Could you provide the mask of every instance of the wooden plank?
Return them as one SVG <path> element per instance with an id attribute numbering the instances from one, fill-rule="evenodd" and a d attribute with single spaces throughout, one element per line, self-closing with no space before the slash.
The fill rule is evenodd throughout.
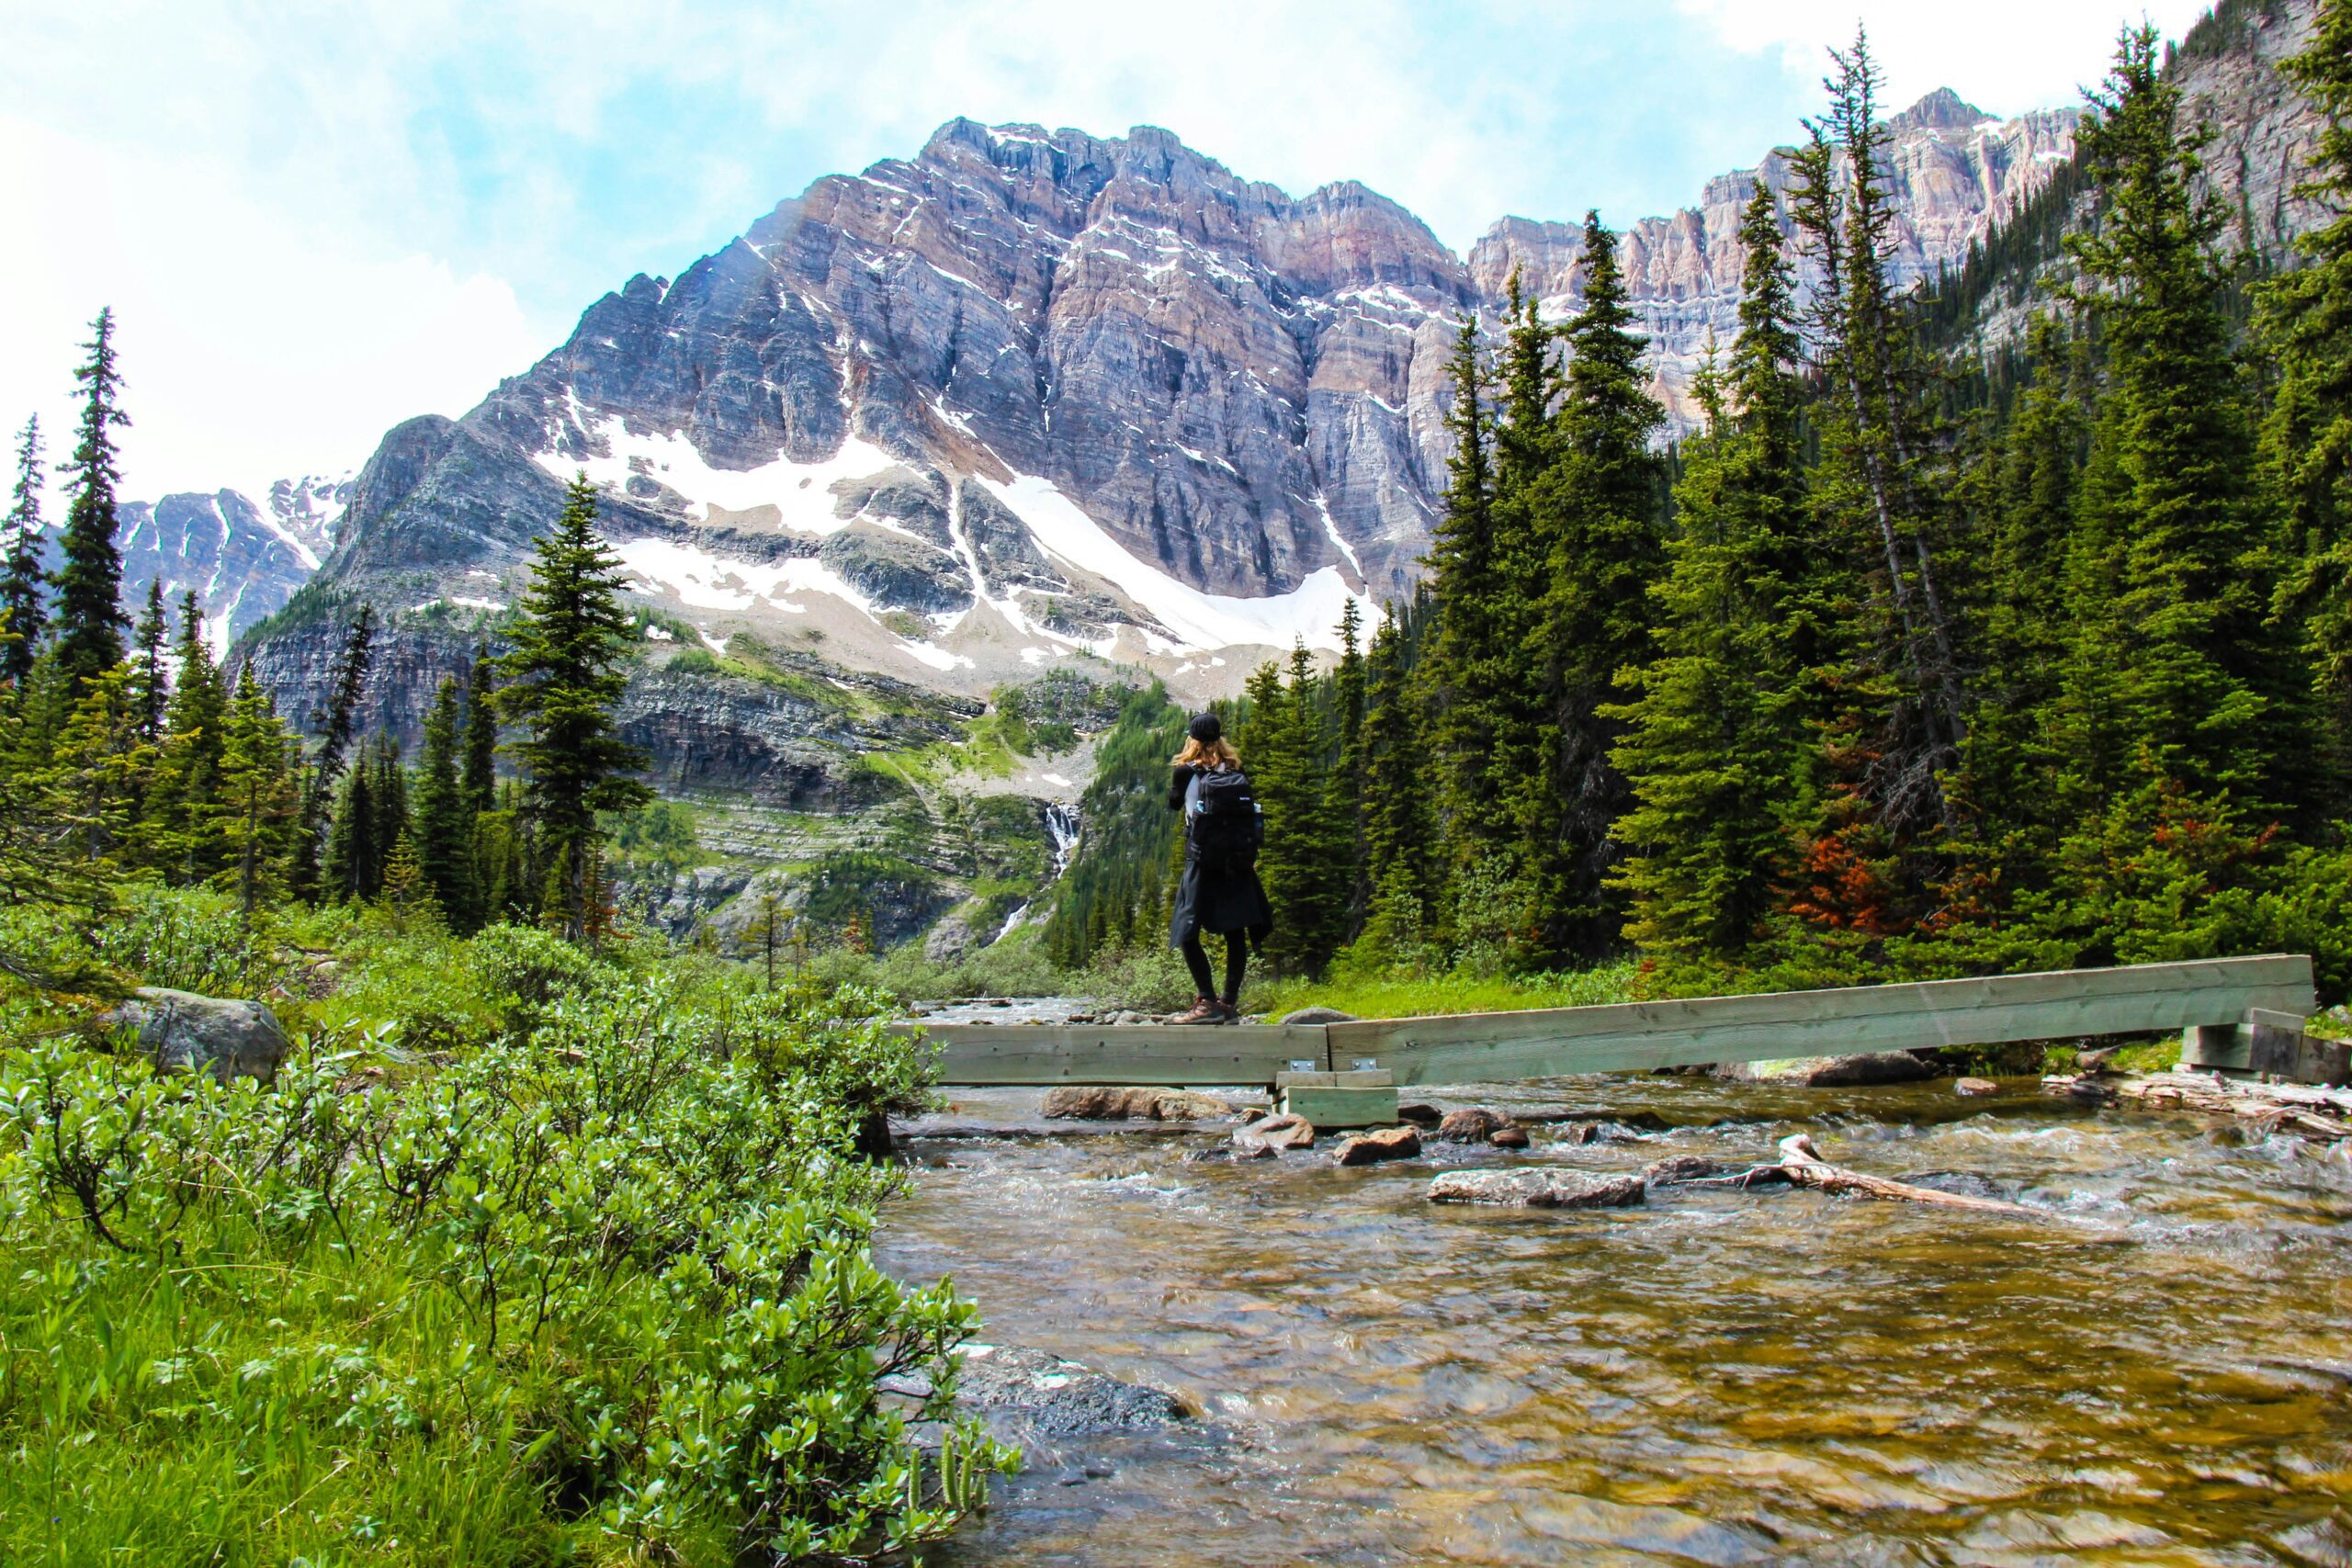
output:
<path id="1" fill-rule="evenodd" d="M 941 1083 L 951 1085 L 1254 1086 L 1267 1084 L 1298 1060 L 1311 1061 L 1319 1071 L 1329 1063 L 1322 1026 L 1010 1025 L 899 1025 L 901 1032 L 917 1028 L 941 1049 Z"/>
<path id="2" fill-rule="evenodd" d="M 1394 1086 L 1394 1076 L 1386 1069 L 1319 1072 L 1286 1071 L 1275 1075 L 1274 1086 L 1278 1090 L 1295 1088 L 1389 1088 Z"/>
<path id="3" fill-rule="evenodd" d="M 1374 1059 L 1392 1070 L 1400 1085 L 1483 1081 L 1956 1044 L 2167 1031 L 2195 1024 L 2234 1024 L 2250 1007 L 2307 1013 L 2312 1002 L 2312 964 L 2306 955 L 2267 956 L 1787 993 L 1346 1023 L 1328 1026 L 1333 1060 Z"/>
<path id="4" fill-rule="evenodd" d="M 1397 1122 L 1398 1098 L 1395 1087 L 1334 1087 L 1303 1085 L 1285 1088 L 1283 1096 L 1283 1111 L 1303 1117 L 1319 1130 L 1393 1125 Z"/>

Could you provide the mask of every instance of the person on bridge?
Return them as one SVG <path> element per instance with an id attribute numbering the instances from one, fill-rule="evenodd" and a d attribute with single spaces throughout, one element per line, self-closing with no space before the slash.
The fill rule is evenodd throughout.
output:
<path id="1" fill-rule="evenodd" d="M 1190 721 L 1187 742 L 1174 760 L 1168 806 L 1183 813 L 1184 864 L 1170 917 L 1170 942 L 1183 956 L 1195 985 L 1196 999 L 1191 1010 L 1168 1021 L 1179 1024 L 1221 1024 L 1239 1021 L 1238 1003 L 1250 945 L 1261 943 L 1273 923 L 1271 908 L 1254 867 L 1264 823 L 1236 748 L 1223 737 L 1221 720 L 1211 711 Z M 1223 934 L 1226 944 L 1223 993 L 1213 990 L 1210 963 L 1200 939 L 1203 931 Z"/>

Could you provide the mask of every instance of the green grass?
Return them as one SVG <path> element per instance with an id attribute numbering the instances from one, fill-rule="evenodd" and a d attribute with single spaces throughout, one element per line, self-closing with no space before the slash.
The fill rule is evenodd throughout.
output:
<path id="1" fill-rule="evenodd" d="M 501 927 L 466 942 L 376 911 L 296 917 L 248 936 L 222 899 L 141 890 L 122 924 L 155 945 L 151 967 L 123 941 L 100 952 L 141 979 L 261 981 L 299 1041 L 274 1087 L 157 1075 L 87 1027 L 77 1003 L 20 991 L 0 998 L 0 1562 L 736 1563 L 754 1557 L 874 1553 L 949 1530 L 1008 1456 L 957 1425 L 944 1453 L 916 1448 L 910 1425 L 946 1414 L 945 1402 L 888 1393 L 912 1373 L 953 1382 L 950 1356 L 975 1319 L 948 1287 L 904 1288 L 873 1268 L 865 1240 L 898 1175 L 851 1157 L 854 1131 L 871 1114 L 924 1101 L 923 1063 L 876 1023 L 884 998 L 810 984 L 761 996 L 741 968 L 639 945 L 594 958 L 539 932 Z M 82 940 L 62 917 L 45 933 L 17 910 L 6 937 L 59 957 Z"/>
<path id="2" fill-rule="evenodd" d="M 1321 981 L 1280 980 L 1252 989 L 1244 999 L 1250 1008 L 1275 1017 L 1308 1006 L 1330 1007 L 1361 1018 L 1390 1018 L 1608 1004 L 1635 999 L 1635 967 L 1630 962 L 1579 971 L 1513 976 L 1452 973 L 1430 976 L 1335 975 Z"/>

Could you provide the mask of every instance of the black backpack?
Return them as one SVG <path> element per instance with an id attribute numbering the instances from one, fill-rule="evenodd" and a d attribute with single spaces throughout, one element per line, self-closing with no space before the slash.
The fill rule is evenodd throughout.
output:
<path id="1" fill-rule="evenodd" d="M 1193 788 L 1193 805 L 1187 826 L 1193 851 L 1204 862 L 1235 869 L 1253 867 L 1264 836 L 1263 818 L 1248 775 L 1238 768 L 1198 773 Z"/>

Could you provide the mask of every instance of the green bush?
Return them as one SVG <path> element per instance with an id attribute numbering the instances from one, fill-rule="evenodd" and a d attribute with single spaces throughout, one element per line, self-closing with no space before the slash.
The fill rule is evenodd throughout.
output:
<path id="1" fill-rule="evenodd" d="M 403 1082 L 361 1070 L 356 1029 L 328 1032 L 287 1066 L 273 1089 L 153 1075 L 144 1063 L 51 1042 L 0 1051 L 0 1214 L 11 1266 L 0 1287 L 0 1562 L 388 1562 L 487 1563 L 591 1559 L 733 1563 L 751 1556 L 866 1558 L 940 1537 L 982 1499 L 985 1475 L 1011 1458 L 951 1411 L 956 1350 L 975 1319 L 947 1286 L 908 1290 L 876 1270 L 866 1248 L 873 1208 L 899 1179 L 852 1156 L 857 1124 L 873 1108 L 920 1102 L 926 1067 L 876 1022 L 865 995 L 754 997 L 706 973 L 641 975 L 557 953 L 539 933 L 506 929 L 440 949 L 443 968 L 495 980 L 515 1028 Z"/>

